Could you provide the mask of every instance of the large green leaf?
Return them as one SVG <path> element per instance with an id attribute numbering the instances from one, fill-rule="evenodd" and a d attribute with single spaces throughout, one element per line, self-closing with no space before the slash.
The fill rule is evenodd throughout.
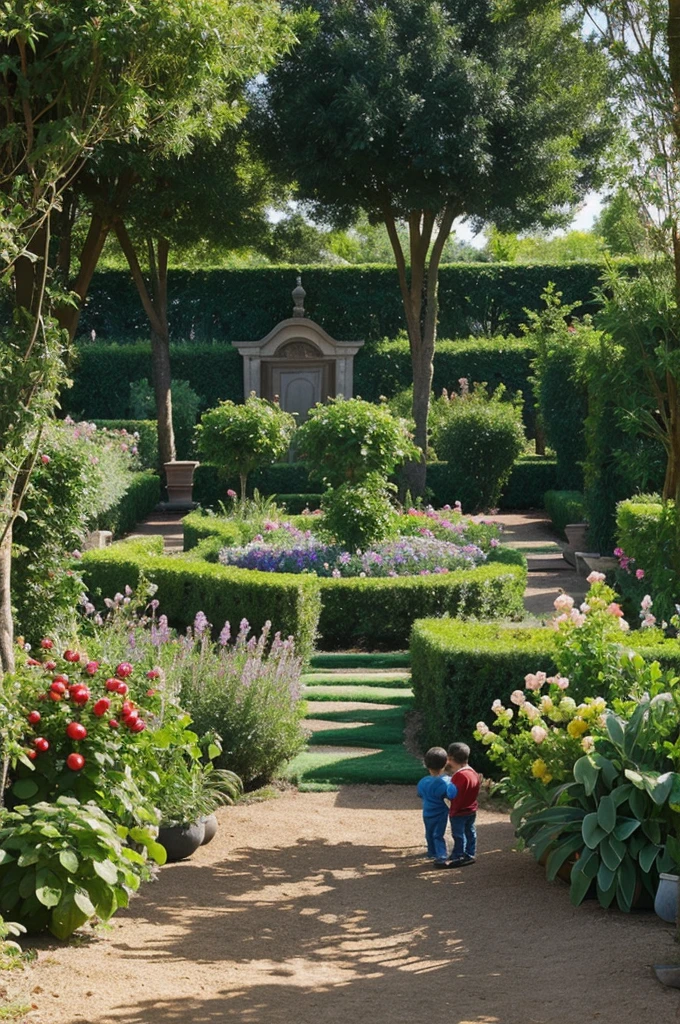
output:
<path id="1" fill-rule="evenodd" d="M 60 878 L 48 868 L 43 868 L 36 873 L 36 884 L 35 895 L 42 905 L 46 907 L 56 907 L 61 900 L 63 890 Z"/>
<path id="2" fill-rule="evenodd" d="M 615 889 L 616 875 L 616 871 L 611 869 L 602 861 L 599 866 L 597 877 L 597 882 L 598 888 L 605 892 L 609 892 L 614 887 Z M 612 892 L 611 896 L 612 900 L 616 892 Z"/>
<path id="3" fill-rule="evenodd" d="M 653 801 L 659 806 L 663 805 L 669 797 L 674 783 L 675 776 L 675 772 L 669 772 L 658 776 L 655 783 L 649 791 Z"/>
<path id="4" fill-rule="evenodd" d="M 76 889 L 73 899 L 75 904 L 79 910 L 89 918 L 95 915 L 95 909 L 87 892 L 83 889 Z"/>
<path id="5" fill-rule="evenodd" d="M 20 896 L 25 900 L 35 893 L 35 882 L 36 874 L 34 869 L 31 868 L 23 874 L 19 883 L 18 891 Z"/>
<path id="6" fill-rule="evenodd" d="M 611 788 L 620 776 L 620 769 L 611 761 L 600 753 L 594 752 L 590 756 L 595 765 L 600 769 L 602 778 L 607 786 Z"/>
<path id="7" fill-rule="evenodd" d="M 597 895 L 600 905 L 605 908 L 610 907 L 616 895 L 617 887 L 616 880 L 610 887 L 610 888 L 606 890 L 602 889 L 598 883 L 597 890 Z"/>
<path id="8" fill-rule="evenodd" d="M 582 834 L 583 840 L 588 848 L 595 849 L 601 841 L 607 834 L 603 828 L 598 824 L 598 816 L 596 812 L 591 812 L 584 817 L 582 825 Z"/>
<path id="9" fill-rule="evenodd" d="M 0 866 L 11 863 L 15 860 L 15 857 L 6 850 L 0 848 Z"/>
<path id="10" fill-rule="evenodd" d="M 546 878 L 550 881 L 554 880 L 558 872 L 572 854 L 579 852 L 583 849 L 583 838 L 579 835 L 572 835 L 560 843 L 549 855 L 546 865 Z"/>
<path id="11" fill-rule="evenodd" d="M 650 841 L 650 842 L 660 846 L 661 843 L 661 829 L 658 821 L 653 819 L 648 819 L 642 822 L 642 830 Z"/>
<path id="12" fill-rule="evenodd" d="M 637 881 L 637 874 L 634 863 L 629 856 L 625 856 L 617 873 L 617 901 L 620 909 L 626 912 L 630 911 L 635 896 Z"/>
<path id="13" fill-rule="evenodd" d="M 638 862 L 643 873 L 646 874 L 650 872 L 661 848 L 654 844 L 648 844 L 638 853 Z"/>
<path id="14" fill-rule="evenodd" d="M 574 765 L 573 772 L 575 780 L 584 786 L 586 794 L 590 796 L 593 792 L 597 783 L 600 771 L 600 767 L 596 765 L 589 755 L 585 755 L 577 760 Z"/>
<path id="15" fill-rule="evenodd" d="M 573 905 L 578 906 L 584 899 L 597 873 L 599 866 L 599 858 L 593 850 L 587 850 L 584 854 L 574 865 L 571 872 L 570 899 Z"/>
<path id="16" fill-rule="evenodd" d="M 668 836 L 666 843 L 666 849 L 677 865 L 680 867 L 680 842 L 675 836 Z"/>
<path id="17" fill-rule="evenodd" d="M 611 796 L 617 807 L 620 807 L 625 801 L 629 799 L 632 793 L 635 792 L 634 787 L 629 783 L 625 783 L 618 786 L 611 791 Z"/>
<path id="18" fill-rule="evenodd" d="M 650 809 L 649 799 L 644 791 L 634 787 L 629 797 L 628 802 L 632 813 L 638 820 L 643 821 L 648 817 Z"/>
<path id="19" fill-rule="evenodd" d="M 87 921 L 91 915 L 83 912 L 74 901 L 74 896 L 73 892 L 68 892 L 62 899 L 57 907 L 53 909 L 50 919 L 49 929 L 55 937 L 63 941 L 67 939 L 73 932 Z"/>
<path id="20" fill-rule="evenodd" d="M 607 712 L 605 722 L 606 728 L 610 738 L 614 744 L 620 747 L 623 745 L 625 737 L 625 728 L 623 720 L 611 712 Z"/>
<path id="21" fill-rule="evenodd" d="M 106 861 L 94 862 L 93 861 L 92 866 L 96 874 L 109 885 L 113 885 L 117 883 L 118 879 L 118 870 L 114 864 L 109 860 L 104 860 Z"/>
<path id="22" fill-rule="evenodd" d="M 602 860 L 611 871 L 616 871 L 620 864 L 623 858 L 623 854 L 621 853 L 619 848 L 614 846 L 615 841 L 614 837 L 608 836 L 603 839 L 598 848 L 599 854 Z"/>
<path id="23" fill-rule="evenodd" d="M 640 822 L 635 818 L 618 818 L 617 822 L 612 834 L 618 839 L 624 841 L 628 839 L 640 826 Z"/>
<path id="24" fill-rule="evenodd" d="M 79 861 L 75 852 L 70 849 L 65 849 L 60 851 L 59 856 L 59 860 L 63 868 L 70 874 L 76 874 L 79 868 Z"/>
<path id="25" fill-rule="evenodd" d="M 601 828 L 607 833 L 611 833 L 616 825 L 617 815 L 617 811 L 616 804 L 610 795 L 604 795 L 600 801 L 597 810 L 597 821 Z"/>

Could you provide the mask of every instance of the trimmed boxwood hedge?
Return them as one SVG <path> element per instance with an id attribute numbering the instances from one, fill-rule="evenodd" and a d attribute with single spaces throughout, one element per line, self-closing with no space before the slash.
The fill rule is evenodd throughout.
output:
<path id="1" fill-rule="evenodd" d="M 577 491 L 550 490 L 544 494 L 544 503 L 545 509 L 555 528 L 561 535 L 565 536 L 564 529 L 566 525 L 584 522 L 585 512 L 584 497 L 582 493 Z"/>
<path id="2" fill-rule="evenodd" d="M 134 588 L 141 576 L 157 585 L 161 611 L 167 615 L 170 623 L 181 629 L 192 624 L 197 611 L 203 611 L 219 632 L 226 619 L 236 625 L 245 617 L 257 633 L 269 619 L 274 631 L 296 636 L 297 648 L 305 658 L 311 656 L 320 612 L 320 591 L 318 579 L 314 576 L 274 574 L 245 570 L 182 557 L 164 555 L 162 537 L 119 542 L 106 549 L 86 552 L 79 563 L 89 594 L 102 598 L 123 591 L 127 584 Z"/>
<path id="3" fill-rule="evenodd" d="M 422 716 L 422 744 L 425 748 L 457 741 L 469 743 L 473 748 L 475 765 L 485 771 L 491 768 L 483 747 L 472 738 L 478 720 L 491 721 L 491 704 L 497 697 L 507 705 L 511 691 L 522 687 L 526 673 L 541 671 L 551 674 L 557 671 L 553 656 L 555 633 L 548 628 L 513 627 L 505 623 L 473 623 L 450 619 L 422 619 L 415 622 L 411 632 L 410 651 L 415 706 Z M 680 670 L 680 640 L 666 639 L 659 642 L 642 631 L 630 634 L 626 641 L 648 661 L 658 661 L 664 669 Z"/>
<path id="4" fill-rule="evenodd" d="M 156 473 L 150 470 L 145 470 L 132 475 L 128 488 L 117 504 L 100 516 L 97 525 L 98 529 L 111 530 L 115 537 L 119 537 L 133 530 L 137 523 L 145 519 L 161 501 L 161 484 L 160 479 Z"/>
<path id="5" fill-rule="evenodd" d="M 375 265 L 337 266 L 287 266 L 199 271 L 179 270 L 169 271 L 170 322 L 173 338 L 195 338 L 197 343 L 215 338 L 224 341 L 256 339 L 265 336 L 277 322 L 291 315 L 291 293 L 297 273 L 302 273 L 308 314 L 338 339 L 377 339 L 395 335 L 403 326 L 403 310 L 395 266 Z M 602 276 L 603 264 L 581 261 L 561 264 L 458 263 L 441 266 L 439 278 L 440 334 L 445 337 L 463 337 L 473 333 L 518 332 L 519 325 L 526 321 L 526 308 L 537 309 L 546 286 L 552 280 L 566 302 L 584 303 L 576 312 L 577 316 L 598 309 L 592 295 Z M 98 337 L 118 340 L 148 336 L 148 323 L 128 271 L 98 271 L 93 280 L 79 326 L 80 335 L 87 338 L 94 329 Z M 635 272 L 640 263 L 629 259 L 615 259 L 616 265 L 624 272 Z"/>
<path id="6" fill-rule="evenodd" d="M 500 509 L 531 509 L 544 507 L 544 494 L 557 486 L 557 463 L 555 459 L 537 455 L 521 456 L 514 464 L 510 477 L 501 495 Z"/>
<path id="7" fill-rule="evenodd" d="M 322 649 L 332 650 L 352 646 L 378 646 L 403 647 L 415 620 L 426 615 L 443 615 L 487 618 L 521 616 L 527 576 L 526 569 L 519 565 L 490 562 L 472 570 L 459 570 L 447 574 L 409 577 L 374 578 L 321 579 L 322 610 L 319 626 L 319 644 Z"/>

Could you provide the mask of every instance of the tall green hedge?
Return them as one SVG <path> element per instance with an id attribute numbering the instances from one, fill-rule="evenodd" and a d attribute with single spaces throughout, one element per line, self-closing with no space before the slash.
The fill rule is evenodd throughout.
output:
<path id="1" fill-rule="evenodd" d="M 227 619 L 234 625 L 246 618 L 257 633 L 269 619 L 274 630 L 296 637 L 298 649 L 306 659 L 311 654 L 320 612 L 320 590 L 317 578 L 309 575 L 273 574 L 228 567 L 212 563 L 164 555 L 162 537 L 140 542 L 136 540 L 119 542 L 106 549 L 86 552 L 79 563 L 89 593 L 102 598 L 124 591 L 126 584 L 135 587 L 141 575 L 158 586 L 157 596 L 161 612 L 166 614 L 171 624 L 181 629 L 192 624 L 197 611 L 203 611 L 218 631 Z"/>
<path id="2" fill-rule="evenodd" d="M 553 653 L 555 633 L 548 628 L 511 627 L 502 623 L 472 623 L 449 619 L 428 619 L 415 622 L 411 633 L 410 648 L 413 688 L 416 708 L 422 715 L 423 729 L 421 740 L 424 747 L 460 741 L 470 744 L 474 750 L 473 763 L 486 772 L 491 768 L 482 745 L 473 740 L 473 733 L 478 720 L 492 723 L 491 704 L 497 698 L 507 705 L 512 690 L 523 688 L 525 674 L 541 671 L 551 674 L 556 670 Z M 629 634 L 628 642 L 648 661 L 659 661 L 663 669 L 680 669 L 680 642 L 673 640 L 650 643 L 643 632 Z"/>
<path id="3" fill-rule="evenodd" d="M 366 265 L 342 267 L 317 266 L 298 268 L 284 266 L 252 269 L 197 271 L 173 270 L 169 271 L 170 327 L 174 339 L 194 338 L 196 342 L 252 340 L 265 336 L 277 322 L 291 315 L 292 307 L 291 291 L 300 268 L 307 293 L 306 306 L 309 316 L 321 323 L 330 334 L 342 340 L 362 339 L 375 341 L 396 334 L 405 326 L 396 270 L 393 266 Z M 462 263 L 442 266 L 440 273 L 440 334 L 444 337 L 464 337 L 472 333 L 517 332 L 526 317 L 525 308 L 538 309 L 542 292 L 551 280 L 564 295 L 564 301 L 585 303 L 578 313 L 595 311 L 591 296 L 604 268 L 598 263 L 580 262 L 570 264 L 542 265 Z M 80 335 L 88 337 L 93 329 L 99 339 L 118 340 L 136 339 L 148 335 L 149 327 L 130 276 L 126 271 L 107 271 L 96 274 L 79 324 Z M 637 267 L 629 260 L 619 260 L 622 269 Z"/>
<path id="4" fill-rule="evenodd" d="M 583 493 L 576 491 L 550 490 L 544 494 L 544 504 L 546 512 L 556 530 L 565 537 L 564 529 L 566 525 L 584 522 L 585 509 Z"/>
<path id="5" fill-rule="evenodd" d="M 137 523 L 145 519 L 161 501 L 161 487 L 159 475 L 150 470 L 145 470 L 132 475 L 128 488 L 117 504 L 101 516 L 97 525 L 99 529 L 111 530 L 115 536 L 119 537 L 133 530 Z"/>

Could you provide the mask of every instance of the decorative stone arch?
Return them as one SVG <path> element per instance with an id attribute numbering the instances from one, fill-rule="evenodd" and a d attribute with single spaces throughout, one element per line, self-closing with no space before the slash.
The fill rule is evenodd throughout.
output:
<path id="1" fill-rule="evenodd" d="M 305 316 L 303 304 L 305 293 L 298 277 L 298 285 L 293 292 L 295 303 L 294 316 L 279 323 L 261 341 L 233 342 L 243 358 L 244 384 L 244 399 L 252 392 L 259 396 L 281 401 L 282 408 L 298 414 L 298 421 L 303 421 L 309 408 L 317 402 L 340 395 L 350 399 L 353 394 L 353 359 L 364 341 L 336 341 L 321 326 Z"/>

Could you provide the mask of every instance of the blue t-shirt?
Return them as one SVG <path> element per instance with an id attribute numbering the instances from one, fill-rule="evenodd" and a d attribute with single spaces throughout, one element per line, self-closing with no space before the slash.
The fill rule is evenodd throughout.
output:
<path id="1" fill-rule="evenodd" d="M 446 775 L 436 776 L 429 775 L 420 780 L 417 786 L 417 793 L 423 803 L 423 817 L 433 816 L 448 812 L 447 804 L 443 803 L 445 799 L 452 800 L 457 796 L 458 789 L 451 781 L 451 777 Z"/>

